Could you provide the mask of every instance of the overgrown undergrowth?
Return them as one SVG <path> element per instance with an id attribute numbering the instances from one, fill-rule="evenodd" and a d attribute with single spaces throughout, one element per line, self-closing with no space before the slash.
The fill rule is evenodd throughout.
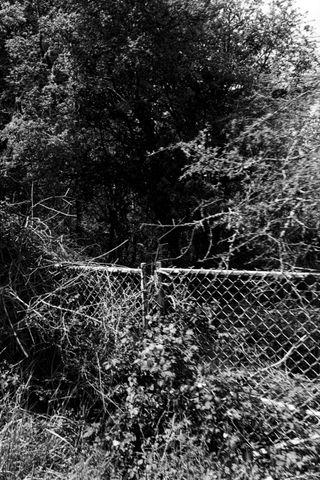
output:
<path id="1" fill-rule="evenodd" d="M 314 409 L 320 394 L 306 378 L 291 375 L 283 369 L 218 369 L 210 357 L 210 342 L 215 330 L 210 317 L 195 315 L 182 300 L 174 313 L 161 317 L 157 314 L 149 316 L 147 328 L 141 329 L 141 318 L 127 306 L 133 303 L 125 294 L 115 308 L 111 308 L 107 297 L 91 312 L 92 299 L 79 299 L 84 278 L 74 274 L 71 278 L 63 271 L 53 275 L 52 265 L 58 256 L 27 256 L 36 243 L 38 254 L 48 247 L 48 232 L 38 225 L 36 230 L 17 229 L 14 237 L 7 238 L 7 265 L 2 283 L 5 292 L 1 314 L 1 346 L 2 364 L 0 374 L 0 479 L 86 479 L 201 480 L 235 479 L 261 480 L 298 478 L 306 479 L 319 477 L 320 431 L 319 421 L 320 413 Z M 16 298 L 16 303 L 9 309 L 9 298 Z M 308 389 L 311 400 L 306 405 L 305 394 Z M 20 260 L 9 252 L 20 252 Z"/>
<path id="2" fill-rule="evenodd" d="M 148 328 L 142 332 L 135 318 L 106 318 L 98 324 L 94 318 L 87 318 L 87 323 L 80 326 L 76 311 L 65 316 L 37 314 L 32 308 L 27 324 L 32 331 L 38 330 L 43 341 L 54 345 L 60 356 L 50 378 L 40 378 L 26 360 L 16 368 L 18 375 L 6 367 L 3 371 L 3 403 L 0 442 L 2 450 L 2 471 L 6 478 L 47 478 L 165 479 L 259 479 L 306 478 L 319 474 L 320 432 L 318 425 L 319 411 L 306 415 L 304 401 L 305 388 L 311 388 L 303 378 L 292 378 L 287 373 L 274 370 L 260 372 L 247 370 L 235 371 L 230 370 L 218 371 L 207 356 L 207 349 L 202 340 L 210 333 L 210 325 L 203 322 L 201 330 L 183 311 L 159 319 L 157 315 L 149 318 Z M 46 318 L 50 328 L 45 329 Z M 35 402 L 30 406 L 30 396 Z"/>

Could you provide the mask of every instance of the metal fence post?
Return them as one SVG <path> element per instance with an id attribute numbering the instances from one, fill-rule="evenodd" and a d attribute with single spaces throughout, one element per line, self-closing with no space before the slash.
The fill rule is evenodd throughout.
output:
<path id="1" fill-rule="evenodd" d="M 148 305 L 148 297 L 147 280 L 146 263 L 141 263 L 140 267 L 141 269 L 141 287 L 142 307 L 142 325 L 143 329 L 145 329 L 147 325 L 146 316 L 147 318 L 149 306 Z"/>
<path id="2" fill-rule="evenodd" d="M 156 262 L 155 267 L 154 273 L 155 285 L 156 302 L 158 307 L 160 318 L 164 313 L 165 309 L 164 308 L 164 302 L 165 302 L 162 285 L 162 280 L 161 275 L 159 272 L 162 266 L 162 262 Z"/>

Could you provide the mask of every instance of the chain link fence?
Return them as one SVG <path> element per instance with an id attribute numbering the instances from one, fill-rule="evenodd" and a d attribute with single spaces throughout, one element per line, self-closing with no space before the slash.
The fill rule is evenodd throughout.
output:
<path id="1" fill-rule="evenodd" d="M 320 275 L 309 273 L 292 273 L 245 271 L 198 270 L 192 269 L 158 268 L 157 275 L 159 305 L 164 315 L 176 312 L 194 319 L 194 327 L 202 345 L 207 345 L 206 360 L 212 370 L 218 376 L 226 375 L 233 379 L 236 391 L 242 403 L 244 414 L 249 403 L 255 403 L 264 416 L 263 427 L 267 429 L 272 446 L 272 455 L 284 450 L 294 456 L 299 449 L 299 459 L 320 446 Z M 250 425 L 251 432 L 261 426 Z M 265 422 L 269 415 L 270 421 Z"/>
<path id="2" fill-rule="evenodd" d="M 287 447 L 291 441 L 294 448 L 320 442 L 320 274 L 246 271 L 224 271 L 218 270 L 163 268 L 158 264 L 153 272 L 147 275 L 145 264 L 140 268 L 80 266 L 59 268 L 60 285 L 50 298 L 49 311 L 61 312 L 61 318 L 67 323 L 69 311 L 78 328 L 90 318 L 91 324 L 113 322 L 115 330 L 120 317 L 122 322 L 130 319 L 140 323 L 142 328 L 148 328 L 148 320 L 172 314 L 182 315 L 192 326 L 206 353 L 205 361 L 216 375 L 229 375 L 237 385 L 236 389 L 245 411 L 247 402 L 258 402 L 270 417 L 268 434 L 274 441 L 273 453 Z M 287 415 L 287 421 L 283 422 L 283 415 Z M 277 422 L 277 414 L 282 420 Z"/>
<path id="3" fill-rule="evenodd" d="M 43 340 L 46 344 L 47 332 L 56 332 L 59 337 L 60 332 L 64 332 L 63 336 L 70 345 L 75 343 L 75 337 L 88 335 L 88 339 L 98 335 L 100 339 L 107 338 L 110 330 L 117 339 L 117 333 L 125 323 L 140 322 L 139 328 L 143 328 L 146 306 L 144 284 L 144 273 L 142 269 L 110 266 L 70 265 L 57 265 L 52 271 L 55 289 L 35 299 L 30 308 L 28 322 L 30 326 L 36 325 L 36 329 L 39 334 L 43 333 Z"/>
<path id="4" fill-rule="evenodd" d="M 320 373 L 320 275 L 304 274 L 284 274 L 277 272 L 229 271 L 179 269 L 160 268 L 157 273 L 161 287 L 162 309 L 169 312 L 182 307 L 197 314 L 200 320 L 204 318 L 210 321 L 212 347 L 211 358 L 216 368 L 225 367 L 235 369 L 242 367 L 264 368 L 273 365 L 293 374 L 300 374 L 309 379 L 317 378 Z"/>
<path id="5" fill-rule="evenodd" d="M 58 268 L 58 274 L 62 279 L 61 287 L 55 292 L 56 301 L 54 303 L 58 309 L 75 311 L 79 317 L 95 319 L 95 321 L 103 321 L 115 318 L 121 313 L 121 317 L 128 318 L 138 318 L 143 316 L 144 308 L 144 289 L 142 281 L 143 271 L 138 268 L 91 266 L 81 266 L 63 267 Z"/>
<path id="6" fill-rule="evenodd" d="M 161 316 L 178 310 L 192 313 L 198 320 L 199 326 L 204 319 L 210 323 L 211 361 L 215 368 L 224 368 L 235 369 L 246 367 L 260 369 L 272 367 L 278 368 L 292 375 L 301 375 L 310 380 L 317 379 L 320 373 L 320 274 L 247 271 L 163 268 L 159 264 L 155 269 L 153 275 L 147 275 L 145 264 L 139 268 L 92 266 L 60 266 L 56 272 L 60 279 L 60 285 L 54 293 L 50 293 L 51 306 L 56 310 L 77 312 L 77 316 L 98 319 L 113 318 L 120 310 L 123 317 L 135 318 L 145 326 L 147 315 L 159 311 Z M 45 296 L 41 301 L 45 303 Z"/>

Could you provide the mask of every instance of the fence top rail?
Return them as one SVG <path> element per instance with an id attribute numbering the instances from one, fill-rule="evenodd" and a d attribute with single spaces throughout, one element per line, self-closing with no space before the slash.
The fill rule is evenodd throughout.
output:
<path id="1" fill-rule="evenodd" d="M 172 273 L 177 274 L 186 274 L 190 273 L 206 275 L 213 274 L 213 275 L 232 276 L 238 276 L 242 275 L 262 277 L 270 277 L 295 278 L 304 278 L 312 276 L 320 279 L 320 272 L 305 272 L 269 271 L 247 270 L 234 270 L 212 269 L 205 269 L 183 268 L 166 268 L 162 267 L 157 269 L 158 273 L 168 274 Z"/>
<path id="2" fill-rule="evenodd" d="M 120 266 L 97 265 L 89 265 L 73 264 L 64 263 L 60 264 L 55 264 L 55 268 L 67 268 L 72 270 L 83 271 L 91 272 L 92 271 L 98 271 L 114 273 L 134 273 L 141 274 L 141 268 L 132 268 Z"/>

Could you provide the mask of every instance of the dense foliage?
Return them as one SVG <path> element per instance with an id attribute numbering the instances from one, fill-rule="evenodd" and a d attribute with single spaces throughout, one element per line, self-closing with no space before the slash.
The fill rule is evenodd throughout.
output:
<path id="1" fill-rule="evenodd" d="M 207 131 L 194 141 L 183 146 L 192 163 L 186 169 L 182 177 L 185 182 L 195 178 L 201 179 L 207 187 L 207 195 L 202 198 L 197 211 L 199 220 L 195 220 L 195 225 L 205 230 L 210 239 L 205 241 L 202 235 L 202 260 L 214 259 L 223 266 L 241 267 L 243 264 L 258 267 L 262 265 L 287 270 L 294 267 L 319 269 L 319 184 L 318 161 L 320 140 L 319 135 L 319 97 L 310 85 L 304 84 L 304 89 L 299 90 L 299 95 L 291 95 L 284 101 L 277 105 L 278 109 L 267 114 L 258 121 L 248 125 L 220 149 L 212 148 L 206 141 Z"/>
<path id="2" fill-rule="evenodd" d="M 72 216 L 65 219 L 64 231 L 83 245 L 90 246 L 89 253 L 103 253 L 125 241 L 125 246 L 110 259 L 120 258 L 123 263 L 131 264 L 146 259 L 153 259 L 157 245 L 160 256 L 178 257 L 184 252 L 182 262 L 189 264 L 201 259 L 208 246 L 206 239 L 210 233 L 215 252 L 206 257 L 215 257 L 227 251 L 226 244 L 238 230 L 221 225 L 214 229 L 202 222 L 200 231 L 197 221 L 201 220 L 203 200 L 215 203 L 214 212 L 218 212 L 235 199 L 235 192 L 246 190 L 247 178 L 232 171 L 237 152 L 228 146 L 234 137 L 241 134 L 244 158 L 255 147 L 258 156 L 257 136 L 266 137 L 260 144 L 268 142 L 274 157 L 276 146 L 271 138 L 277 136 L 279 125 L 286 140 L 282 146 L 285 156 L 290 149 L 290 133 L 286 129 L 287 118 L 268 122 L 268 133 L 258 120 L 265 115 L 277 116 L 278 106 L 299 95 L 304 85 L 303 75 L 314 63 L 313 47 L 290 0 L 276 0 L 268 10 L 261 0 L 223 2 L 219 1 L 155 0 L 147 2 L 100 2 L 11 0 L 3 3 L 0 10 L 1 100 L 1 199 L 9 202 L 42 201 L 45 197 L 69 196 Z M 185 166 L 194 164 L 203 153 L 201 144 L 193 142 L 199 135 L 218 158 L 227 158 L 224 174 L 200 175 L 188 175 L 188 181 L 180 181 Z M 265 168 L 263 162 L 259 162 L 268 182 L 274 183 L 275 171 Z M 294 102 L 286 107 L 290 123 L 295 107 Z M 192 155 L 182 146 L 193 141 Z M 149 224 L 169 226 L 156 228 Z M 53 197 L 51 206 L 57 206 Z"/>

